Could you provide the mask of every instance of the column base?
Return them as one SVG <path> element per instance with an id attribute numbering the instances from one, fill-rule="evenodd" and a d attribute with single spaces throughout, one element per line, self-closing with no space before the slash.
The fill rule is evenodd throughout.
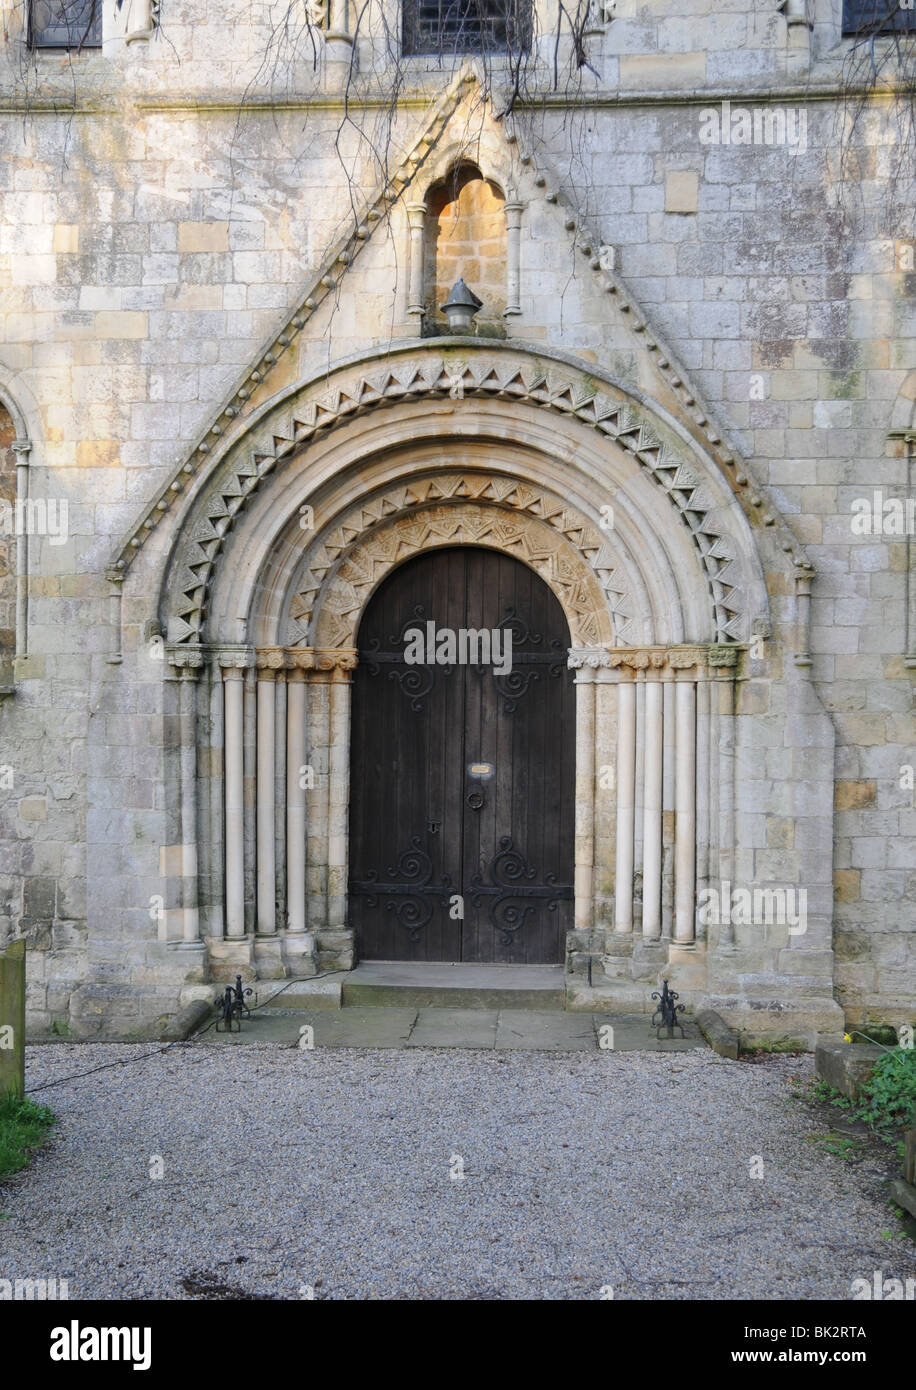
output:
<path id="1" fill-rule="evenodd" d="M 243 938 L 208 938 L 205 943 L 209 957 L 212 977 L 217 982 L 233 982 L 236 975 L 241 973 L 243 980 L 250 981 L 257 978 L 254 966 L 254 939 L 247 936 Z"/>
<path id="2" fill-rule="evenodd" d="M 657 982 L 660 971 L 668 961 L 667 944 L 659 939 L 649 939 L 637 938 L 634 943 L 629 975 L 632 980 L 650 983 Z"/>
<path id="3" fill-rule="evenodd" d="M 254 942 L 254 961 L 258 979 L 281 979 L 286 978 L 286 972 L 283 961 L 282 944 L 280 938 L 275 934 L 255 935 Z"/>
<path id="4" fill-rule="evenodd" d="M 286 933 L 282 939 L 282 958 L 288 975 L 293 978 L 311 978 L 319 972 L 314 935 L 305 931 L 300 933 Z"/>
<path id="5" fill-rule="evenodd" d="M 601 957 L 601 963 L 605 977 L 609 979 L 630 979 L 630 963 L 634 948 L 634 939 L 632 934 L 617 934 L 611 931 L 605 933 L 604 952 Z"/>

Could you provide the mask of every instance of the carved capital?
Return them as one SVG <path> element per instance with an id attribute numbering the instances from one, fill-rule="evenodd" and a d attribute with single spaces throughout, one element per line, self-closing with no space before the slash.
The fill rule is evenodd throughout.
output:
<path id="1" fill-rule="evenodd" d="M 275 673 L 286 668 L 287 658 L 286 650 L 281 647 L 268 647 L 266 648 L 258 648 L 256 654 L 256 663 L 259 673 L 265 675 L 269 672 Z"/>
<path id="2" fill-rule="evenodd" d="M 734 668 L 737 664 L 738 648 L 722 645 L 712 645 L 707 648 L 706 657 L 709 668 Z"/>
<path id="3" fill-rule="evenodd" d="M 255 655 L 252 649 L 243 645 L 237 646 L 223 646 L 210 648 L 212 659 L 225 673 L 232 672 L 240 672 L 254 665 Z"/>
<path id="4" fill-rule="evenodd" d="M 183 675 L 190 672 L 198 673 L 202 669 L 204 662 L 204 653 L 202 647 L 195 645 L 166 644 L 165 650 L 166 662 Z"/>

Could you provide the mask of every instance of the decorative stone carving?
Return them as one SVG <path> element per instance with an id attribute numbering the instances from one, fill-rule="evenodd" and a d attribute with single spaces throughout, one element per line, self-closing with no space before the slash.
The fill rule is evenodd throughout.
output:
<path id="1" fill-rule="evenodd" d="M 355 649 L 327 649 L 279 647 L 263 647 L 256 650 L 254 663 L 260 672 L 293 671 L 350 671 L 356 668 L 358 655 Z"/>
<path id="2" fill-rule="evenodd" d="M 605 537 L 565 503 L 541 489 L 500 476 L 455 473 L 400 486 L 354 507 L 325 535 L 317 538 L 307 558 L 308 566 L 290 605 L 291 641 L 304 640 L 311 630 L 327 646 L 352 642 L 362 608 L 383 574 L 410 554 L 446 543 L 485 544 L 520 558 L 545 578 L 563 607 L 576 641 L 626 640 L 627 617 L 625 594 L 615 573 L 617 562 Z"/>
<path id="3" fill-rule="evenodd" d="M 695 668 L 701 673 L 709 660 L 709 665 L 735 665 L 737 648 L 686 646 L 675 646 L 666 648 L 639 648 L 619 649 L 589 648 L 571 648 L 568 659 L 568 666 L 573 669 L 626 668 L 636 671 L 686 670 Z M 725 659 L 713 661 L 710 653 L 721 653 Z"/>
<path id="4" fill-rule="evenodd" d="M 393 358 L 378 368 L 346 377 L 342 372 L 333 388 L 309 387 L 260 421 L 257 438 L 239 440 L 215 472 L 183 550 L 180 568 L 171 584 L 172 602 L 170 629 L 179 643 L 197 641 L 215 569 L 227 533 L 265 477 L 320 435 L 361 414 L 399 401 L 448 396 L 472 410 L 475 396 L 514 400 L 575 417 L 624 449 L 655 479 L 666 498 L 681 515 L 713 591 L 716 632 L 721 642 L 735 641 L 743 634 L 743 596 L 729 571 L 735 554 L 714 516 L 711 501 L 698 473 L 656 433 L 652 421 L 636 403 L 599 390 L 593 379 L 550 363 L 545 365 L 519 350 L 479 351 L 462 343 L 463 363 L 447 362 L 441 357 Z"/>

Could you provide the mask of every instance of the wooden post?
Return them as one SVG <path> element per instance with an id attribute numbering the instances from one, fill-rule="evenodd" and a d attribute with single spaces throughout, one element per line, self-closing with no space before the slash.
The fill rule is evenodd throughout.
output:
<path id="1" fill-rule="evenodd" d="M 11 1093 L 19 1098 L 24 1097 L 25 1027 L 25 940 L 19 939 L 0 952 L 0 1098 L 4 1098 Z"/>

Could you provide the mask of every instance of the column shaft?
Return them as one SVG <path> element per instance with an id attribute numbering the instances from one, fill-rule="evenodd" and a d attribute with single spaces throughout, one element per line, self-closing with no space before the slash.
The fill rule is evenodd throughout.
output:
<path id="1" fill-rule="evenodd" d="M 292 669 L 289 673 L 287 688 L 287 782 L 286 796 L 287 828 L 287 900 L 288 930 L 292 933 L 304 933 L 306 929 L 306 883 L 305 874 L 306 852 L 306 827 L 305 818 L 306 790 L 303 784 L 306 764 L 306 709 L 304 672 Z"/>
<path id="2" fill-rule="evenodd" d="M 663 686 L 658 680 L 649 680 L 645 687 L 645 733 L 643 819 L 643 938 L 658 939 L 661 935 L 663 731 Z"/>
<path id="3" fill-rule="evenodd" d="M 425 202 L 410 202 L 406 207 L 409 231 L 409 277 L 407 314 L 421 316 L 425 313 L 424 277 L 424 251 L 425 221 L 427 209 Z"/>
<path id="4" fill-rule="evenodd" d="M 504 316 L 521 315 L 520 294 L 520 227 L 523 204 L 508 200 L 504 206 L 507 230 L 506 265 L 506 305 Z"/>
<path id="5" fill-rule="evenodd" d="M 709 683 L 705 678 L 698 682 L 696 690 L 697 707 L 696 712 L 696 842 L 697 848 L 696 881 L 698 888 L 704 888 L 708 885 L 710 852 L 710 786 L 709 782 L 710 752 L 710 734 Z M 706 925 L 701 921 L 697 921 L 697 939 L 706 939 Z"/>
<path id="6" fill-rule="evenodd" d="M 244 796 L 243 773 L 243 706 L 244 672 L 237 668 L 227 668 L 223 672 L 225 744 L 225 897 L 226 931 L 229 938 L 240 938 L 245 936 L 244 903 Z"/>
<path id="7" fill-rule="evenodd" d="M 331 930 L 345 928 L 346 922 L 348 845 L 349 773 L 351 688 L 350 672 L 337 668 L 333 673 L 329 689 L 330 704 L 328 765 L 329 769 L 328 808 L 328 879 L 327 924 Z"/>
<path id="8" fill-rule="evenodd" d="M 596 700 L 594 679 L 592 671 L 580 670 L 576 677 L 576 762 L 575 775 L 576 797 L 575 820 L 574 920 L 576 930 L 590 932 L 594 924 L 595 768 L 595 712 Z"/>
<path id="9" fill-rule="evenodd" d="M 615 932 L 622 934 L 633 932 L 634 821 L 635 807 L 636 707 L 636 686 L 630 681 L 622 681 L 618 689 L 617 796 L 617 853 L 615 883 Z"/>
<path id="10" fill-rule="evenodd" d="M 258 934 L 271 935 L 276 932 L 276 912 L 275 897 L 276 863 L 274 824 L 276 687 L 273 670 L 263 670 L 258 673 L 257 690 L 256 838 L 257 927 Z"/>
<path id="11" fill-rule="evenodd" d="M 694 681 L 678 681 L 676 688 L 676 806 L 675 829 L 675 926 L 674 939 L 680 943 L 694 940 L 696 844 L 696 691 Z"/>
<path id="12" fill-rule="evenodd" d="M 181 854 L 183 939 L 187 942 L 199 941 L 197 798 L 197 670 L 186 667 L 181 670 L 179 690 L 181 811 Z"/>
<path id="13" fill-rule="evenodd" d="M 224 687 L 219 665 L 212 665 L 210 669 L 210 731 L 208 740 L 209 836 L 205 877 L 207 887 L 206 900 L 208 907 L 205 929 L 207 935 L 221 940 L 224 935 L 225 892 L 224 873 L 224 798 L 225 746 L 223 701 Z"/>
<path id="14" fill-rule="evenodd" d="M 662 935 L 667 940 L 672 939 L 674 924 L 674 841 L 676 760 L 675 747 L 675 685 L 672 679 L 665 679 L 663 683 L 663 797 L 662 833 L 663 837 L 662 884 Z"/>

